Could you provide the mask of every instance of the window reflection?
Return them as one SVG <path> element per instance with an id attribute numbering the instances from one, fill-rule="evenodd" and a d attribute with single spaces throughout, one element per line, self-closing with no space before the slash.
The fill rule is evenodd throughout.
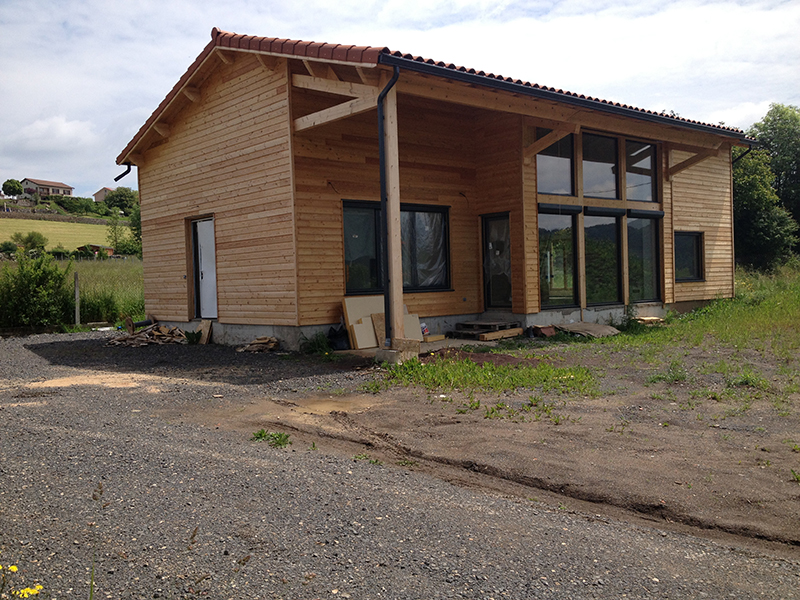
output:
<path id="1" fill-rule="evenodd" d="M 658 241 L 658 223 L 655 219 L 627 217 L 628 243 L 629 297 L 631 302 L 659 300 L 659 264 Z"/>
<path id="2" fill-rule="evenodd" d="M 615 303 L 621 301 L 619 234 L 619 219 L 615 217 L 584 216 L 584 227 L 586 263 L 585 279 L 586 283 L 586 298 L 587 304 L 598 304 Z"/>
<path id="3" fill-rule="evenodd" d="M 572 306 L 577 304 L 575 273 L 575 250 L 574 217 L 570 215 L 539 214 L 539 228 L 540 280 L 541 301 L 542 307 Z"/>
<path id="4" fill-rule="evenodd" d="M 584 195 L 593 197 L 614 199 L 619 197 L 617 189 L 617 139 L 591 134 L 583 134 L 583 177 Z"/>
<path id="5" fill-rule="evenodd" d="M 573 195 L 573 137 L 571 133 L 539 153 L 536 158 L 537 162 L 537 191 L 542 194 Z M 536 128 L 536 138 L 540 139 L 552 131 L 544 128 Z"/>
<path id="6" fill-rule="evenodd" d="M 655 200 L 655 147 L 651 144 L 627 140 L 626 145 L 626 196 L 628 200 L 651 201 Z"/>

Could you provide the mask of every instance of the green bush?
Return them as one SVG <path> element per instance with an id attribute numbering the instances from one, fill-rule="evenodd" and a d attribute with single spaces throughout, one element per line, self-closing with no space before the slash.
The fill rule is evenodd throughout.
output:
<path id="1" fill-rule="evenodd" d="M 113 290 L 89 290 L 80 292 L 80 305 L 81 321 L 86 323 L 95 322 L 114 322 L 121 318 L 121 314 L 120 309 Z"/>
<path id="2" fill-rule="evenodd" d="M 62 270 L 50 255 L 44 254 L 36 258 L 29 258 L 22 252 L 18 252 L 16 265 L 5 264 L 0 272 L 0 326 L 6 327 L 59 325 L 69 322 L 70 314 L 73 308 L 72 295 L 66 284 L 71 263 Z"/>

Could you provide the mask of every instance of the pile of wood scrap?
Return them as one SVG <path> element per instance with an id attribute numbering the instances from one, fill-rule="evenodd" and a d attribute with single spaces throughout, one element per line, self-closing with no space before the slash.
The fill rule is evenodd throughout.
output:
<path id="1" fill-rule="evenodd" d="M 356 349 L 373 348 L 382 345 L 385 333 L 384 297 L 379 295 L 373 296 L 349 297 L 343 299 L 343 311 L 351 348 Z M 419 317 L 415 314 L 408 314 L 404 304 L 404 339 L 423 341 Z"/>
<path id="2" fill-rule="evenodd" d="M 183 331 L 176 327 L 171 327 L 155 324 L 153 324 L 133 334 L 129 334 L 114 338 L 105 345 L 110 346 L 142 347 L 151 344 L 185 343 L 186 337 Z"/>
<path id="3" fill-rule="evenodd" d="M 255 339 L 255 340 L 244 346 L 237 348 L 236 352 L 266 352 L 280 349 L 279 348 L 279 341 L 277 338 L 268 336 L 263 336 Z"/>

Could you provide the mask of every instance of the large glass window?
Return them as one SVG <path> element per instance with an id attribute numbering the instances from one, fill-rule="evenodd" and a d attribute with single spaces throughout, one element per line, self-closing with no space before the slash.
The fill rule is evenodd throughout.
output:
<path id="1" fill-rule="evenodd" d="M 656 201 L 655 184 L 656 180 L 655 171 L 655 145 L 635 141 L 626 140 L 626 196 L 627 200 Z"/>
<path id="2" fill-rule="evenodd" d="M 345 269 L 346 287 L 347 293 L 363 293 L 376 292 L 382 290 L 381 265 L 378 240 L 380 211 L 370 207 L 365 207 L 345 205 L 343 214 Z"/>
<path id="3" fill-rule="evenodd" d="M 577 296 L 575 257 L 575 234 L 574 219 L 573 215 L 539 214 L 539 250 L 541 303 L 543 308 L 578 305 Z"/>
<path id="4" fill-rule="evenodd" d="M 539 153 L 536 157 L 537 165 L 537 192 L 543 194 L 568 195 L 574 195 L 573 182 L 573 137 L 571 133 Z M 552 130 L 541 128 L 536 128 L 536 138 L 541 139 Z"/>
<path id="5" fill-rule="evenodd" d="M 615 199 L 619 197 L 617 180 L 617 139 L 588 133 L 582 135 L 583 149 L 583 190 L 584 196 Z"/>
<path id="6" fill-rule="evenodd" d="M 404 289 L 414 289 L 446 288 L 448 285 L 446 213 L 441 210 L 401 210 L 401 224 L 403 279 Z"/>
<path id="7" fill-rule="evenodd" d="M 703 279 L 703 269 L 702 252 L 703 244 L 702 233 L 696 232 L 676 232 L 674 237 L 675 269 L 675 277 L 676 281 L 698 281 Z"/>
<path id="8" fill-rule="evenodd" d="M 403 279 L 404 289 L 408 291 L 419 291 L 449 289 L 448 229 L 448 212 L 446 207 L 428 207 L 408 205 L 401 207 L 401 234 Z M 382 284 L 379 235 L 381 223 L 381 212 L 379 203 L 345 202 L 343 208 L 346 293 L 350 294 L 383 292 Z"/>
<path id="9" fill-rule="evenodd" d="M 595 216 L 584 216 L 584 228 L 586 264 L 585 280 L 586 284 L 586 298 L 587 304 L 605 304 L 621 302 L 619 224 L 619 218 L 615 217 Z"/>
<path id="10" fill-rule="evenodd" d="M 660 295 L 658 224 L 657 219 L 628 217 L 627 222 L 628 244 L 629 296 L 630 302 L 637 302 L 658 300 Z"/>

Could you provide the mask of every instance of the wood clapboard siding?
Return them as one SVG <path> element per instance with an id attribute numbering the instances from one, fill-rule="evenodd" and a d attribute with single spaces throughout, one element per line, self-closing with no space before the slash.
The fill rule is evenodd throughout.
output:
<path id="1" fill-rule="evenodd" d="M 146 152 L 144 164 L 139 168 L 145 272 L 146 310 L 161 319 L 182 321 L 193 317 L 191 252 L 187 221 L 198 216 L 214 216 L 219 321 L 225 323 L 297 325 L 296 281 L 288 88 L 285 62 L 280 61 L 275 71 L 263 68 L 254 56 L 240 55 L 232 65 L 222 65 L 202 84 L 200 101 L 186 106 L 170 124 L 169 138 Z"/>
<path id="2" fill-rule="evenodd" d="M 702 232 L 704 241 L 704 282 L 675 282 L 672 301 L 677 302 L 712 299 L 716 297 L 732 297 L 734 292 L 733 269 L 733 242 L 731 173 L 729 152 L 724 152 L 721 156 L 709 158 L 677 174 L 671 183 L 672 199 L 672 218 L 673 232 L 683 231 Z M 676 164 L 693 155 L 687 152 L 673 151 L 671 161 Z M 667 253 L 670 280 L 674 282 L 674 256 L 672 251 Z M 672 239 L 668 244 L 672 250 Z"/>
<path id="3" fill-rule="evenodd" d="M 294 134 L 296 200 L 299 320 L 301 325 L 336 323 L 341 316 L 341 301 L 345 294 L 342 206 L 343 199 L 379 201 L 380 193 L 377 133 L 377 110 Z M 398 94 L 401 202 L 449 206 L 451 284 L 453 291 L 404 294 L 404 301 L 410 311 L 425 316 L 472 313 L 479 311 L 479 252 L 475 187 L 473 115 L 465 109 L 411 98 Z M 298 114 L 309 114 L 319 100 L 315 95 L 293 90 L 293 110 Z"/>
<path id="4" fill-rule="evenodd" d="M 525 271 L 524 275 L 526 282 L 523 310 L 519 311 L 527 314 L 538 313 L 541 309 L 539 257 L 538 205 L 536 161 L 534 157 L 528 164 L 522 163 L 522 196 L 523 212 L 525 223 L 524 231 Z"/>
<path id="5" fill-rule="evenodd" d="M 511 264 L 512 312 L 522 313 L 527 303 L 528 280 L 525 266 L 528 226 L 523 202 L 522 151 L 522 118 L 518 115 L 501 113 L 487 115 L 482 119 L 480 141 L 476 146 L 478 167 L 477 171 L 480 214 L 509 213 Z M 476 247 L 483 247 L 479 223 Z M 479 264 L 479 275 L 482 286 L 482 266 Z"/>

